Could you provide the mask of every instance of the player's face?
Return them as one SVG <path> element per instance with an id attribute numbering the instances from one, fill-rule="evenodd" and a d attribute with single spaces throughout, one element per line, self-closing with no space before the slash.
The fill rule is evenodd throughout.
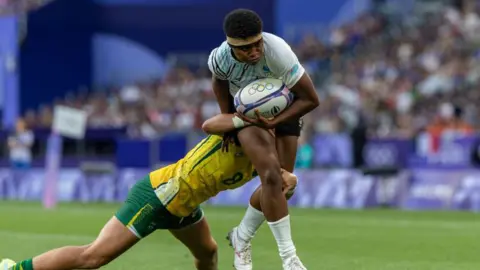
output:
<path id="1" fill-rule="evenodd" d="M 260 40 L 254 43 L 242 46 L 232 46 L 232 49 L 234 53 L 237 60 L 250 64 L 255 64 L 260 60 L 263 55 L 264 50 L 264 46 L 263 39 L 260 39 Z"/>

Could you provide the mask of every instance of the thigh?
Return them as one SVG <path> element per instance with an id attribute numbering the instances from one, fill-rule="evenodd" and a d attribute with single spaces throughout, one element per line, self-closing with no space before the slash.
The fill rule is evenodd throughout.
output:
<path id="1" fill-rule="evenodd" d="M 124 226 L 116 217 L 112 217 L 106 224 L 103 228 L 99 234 L 97 238 L 88 248 L 88 252 L 93 253 L 98 257 L 106 258 L 110 261 L 116 258 L 122 254 L 134 245 L 140 240 L 137 236 Z"/>
<path id="2" fill-rule="evenodd" d="M 216 243 L 211 234 L 209 226 L 205 217 L 203 217 L 200 221 L 187 227 L 180 229 L 170 230 L 173 236 L 185 245 L 191 252 L 194 257 L 198 259 L 206 256 L 215 251 L 217 247 Z"/>
<path id="3" fill-rule="evenodd" d="M 139 238 L 142 238 L 147 236 L 157 229 L 157 218 L 165 216 L 166 210 L 160 202 L 153 190 L 150 183 L 149 177 L 148 176 L 135 184 L 129 192 L 127 198 L 122 206 L 115 215 L 118 220 L 129 230 Z"/>
<path id="4" fill-rule="evenodd" d="M 261 176 L 263 171 L 267 168 L 278 168 L 280 171 L 280 164 L 279 162 L 275 144 L 275 139 L 267 130 L 253 126 L 250 126 L 243 129 L 238 132 L 238 138 L 241 144 L 243 150 L 254 166 L 260 176 Z"/>
<path id="5" fill-rule="evenodd" d="M 296 136 L 282 136 L 276 138 L 276 147 L 278 154 L 280 162 L 282 168 L 289 172 L 293 172 L 295 166 L 296 156 L 297 155 L 298 137 Z"/>

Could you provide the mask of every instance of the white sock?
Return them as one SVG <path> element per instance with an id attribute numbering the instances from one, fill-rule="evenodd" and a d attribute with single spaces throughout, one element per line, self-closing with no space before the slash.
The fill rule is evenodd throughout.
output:
<path id="1" fill-rule="evenodd" d="M 245 214 L 240 224 L 237 228 L 237 235 L 245 244 L 249 243 L 265 220 L 265 218 L 262 212 L 249 205 Z"/>
<path id="2" fill-rule="evenodd" d="M 290 218 L 288 214 L 287 216 L 277 221 L 273 222 L 268 222 L 268 223 L 275 238 L 278 246 L 280 257 L 284 260 L 296 255 L 296 249 L 293 243 L 291 234 Z"/>

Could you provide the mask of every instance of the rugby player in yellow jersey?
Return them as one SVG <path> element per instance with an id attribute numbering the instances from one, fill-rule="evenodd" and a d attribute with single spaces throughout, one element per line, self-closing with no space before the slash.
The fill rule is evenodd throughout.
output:
<path id="1" fill-rule="evenodd" d="M 105 225 L 95 241 L 87 245 L 81 246 L 67 246 L 52 250 L 31 259 L 24 260 L 11 267 L 7 265 L 0 265 L 0 270 L 58 270 L 81 269 L 97 269 L 109 263 L 133 246 L 142 239 L 159 229 L 164 229 L 168 230 L 191 251 L 195 261 L 195 265 L 198 270 L 218 270 L 217 259 L 217 245 L 211 234 L 200 204 L 222 191 L 239 187 L 252 179 L 256 175 L 252 164 L 243 153 L 241 147 L 233 144 L 228 151 L 222 151 L 222 137 L 215 135 L 210 135 L 189 151 L 185 157 L 174 164 L 152 172 L 133 186 L 126 200 L 115 215 Z M 234 130 L 233 115 L 229 114 L 215 116 L 205 122 L 203 128 L 210 133 L 219 134 Z M 283 170 L 284 186 L 285 194 L 296 186 L 296 176 Z M 159 262 L 152 260 L 152 265 Z"/>

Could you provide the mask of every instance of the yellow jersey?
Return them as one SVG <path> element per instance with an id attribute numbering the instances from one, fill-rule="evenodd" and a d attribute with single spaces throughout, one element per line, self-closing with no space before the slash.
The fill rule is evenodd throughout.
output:
<path id="1" fill-rule="evenodd" d="M 229 145 L 229 152 L 222 151 L 222 138 L 215 135 L 210 135 L 194 147 L 184 158 L 173 164 L 150 173 L 150 182 L 157 196 L 171 214 L 181 217 L 186 217 L 191 213 L 202 203 L 222 191 L 229 189 L 234 189 L 243 185 L 257 175 L 252 164 L 239 146 L 233 145 Z"/>

